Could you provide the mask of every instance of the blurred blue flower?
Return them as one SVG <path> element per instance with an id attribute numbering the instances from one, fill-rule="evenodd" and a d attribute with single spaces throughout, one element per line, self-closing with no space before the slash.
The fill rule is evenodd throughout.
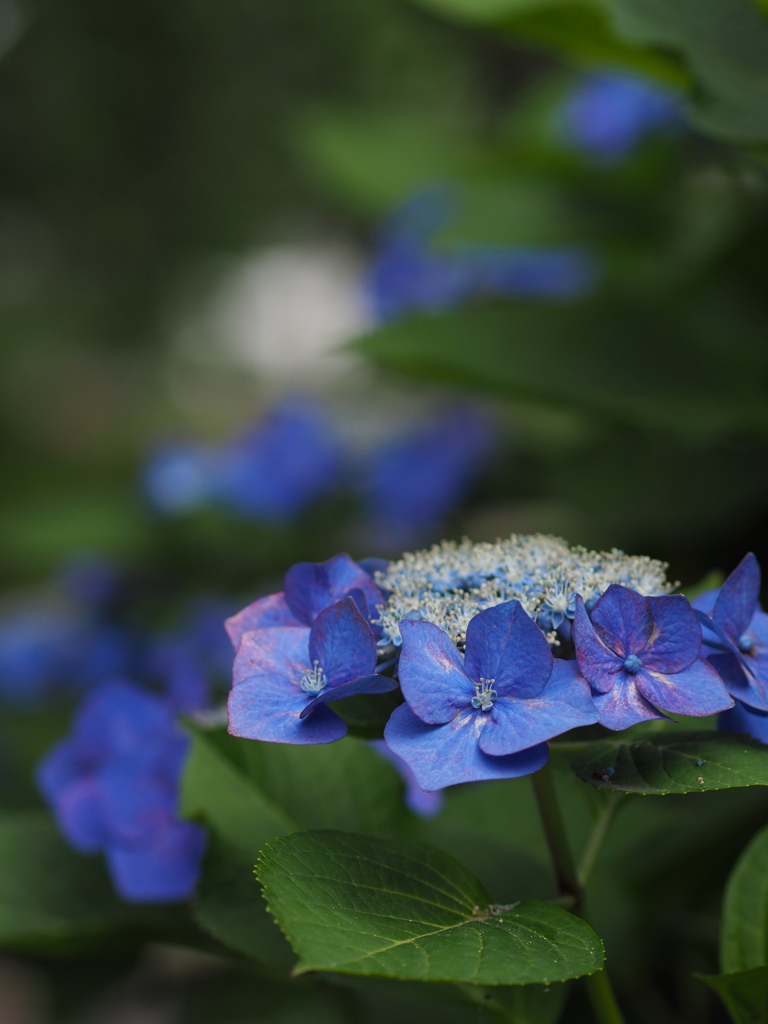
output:
<path id="1" fill-rule="evenodd" d="M 0 693 L 5 701 L 21 705 L 36 703 L 61 686 L 71 682 L 83 638 L 82 624 L 75 617 L 58 609 L 40 604 L 13 608 L 0 617 Z"/>
<path id="2" fill-rule="evenodd" d="M 178 783 L 188 744 L 166 702 L 139 689 L 129 681 L 106 681 L 86 697 L 76 716 L 71 734 L 53 748 L 39 766 L 37 777 L 39 787 L 52 808 L 62 832 L 74 847 L 84 853 L 104 852 L 117 892 L 131 902 L 170 902 L 190 897 L 195 887 L 205 843 L 205 833 L 199 826 L 180 820 L 177 813 Z"/>
<path id="3" fill-rule="evenodd" d="M 494 430 L 488 418 L 469 409 L 459 407 L 387 443 L 373 453 L 363 472 L 362 484 L 366 518 L 373 528 L 378 542 L 392 547 L 405 546 L 435 529 L 460 503 L 484 468 L 494 444 Z"/>
<path id="4" fill-rule="evenodd" d="M 161 514 L 174 516 L 194 510 L 204 504 L 209 499 L 210 475 L 209 455 L 202 446 L 191 443 L 174 443 L 162 446 L 152 455 L 143 470 L 143 489 L 150 506 Z"/>
<path id="5" fill-rule="evenodd" d="M 759 602 L 761 575 L 759 564 L 753 553 L 748 553 L 719 589 L 703 594 L 693 602 L 704 630 L 705 643 L 709 661 L 719 673 L 731 694 L 752 708 L 768 711 L 768 615 L 762 611 Z"/>
<path id="6" fill-rule="evenodd" d="M 283 743 L 308 744 L 333 742 L 347 734 L 347 726 L 326 704 L 331 701 L 361 693 L 383 692 L 396 688 L 394 679 L 374 674 L 378 653 L 374 635 L 352 597 L 346 597 L 319 613 L 311 627 L 268 627 L 245 632 L 239 645 L 233 668 L 233 685 L 228 704 L 229 732 L 240 737 Z"/>
<path id="7" fill-rule="evenodd" d="M 341 453 L 327 417 L 321 408 L 309 400 L 295 397 L 285 399 L 242 437 L 219 450 L 212 464 L 210 489 L 213 498 L 238 513 L 271 523 L 279 523 L 295 519 L 309 504 L 326 494 L 338 480 L 341 469 Z"/>
<path id="8" fill-rule="evenodd" d="M 120 569 L 108 559 L 95 554 L 82 554 L 70 559 L 59 572 L 56 583 L 66 596 L 82 606 L 99 612 L 114 601 L 123 589 L 124 579 Z"/>
<path id="9" fill-rule="evenodd" d="M 694 610 L 682 595 L 646 597 L 615 583 L 600 597 L 589 616 L 581 596 L 577 596 L 573 632 L 579 669 L 592 687 L 601 725 L 618 731 L 646 719 L 667 718 L 659 709 L 690 716 L 706 716 L 732 707 L 733 703 L 717 673 L 701 656 L 701 631 Z"/>
<path id="10" fill-rule="evenodd" d="M 590 290 L 598 277 L 594 259 L 582 248 L 575 246 L 553 249 L 509 246 L 465 245 L 450 252 L 440 252 L 432 247 L 432 239 L 436 231 L 454 218 L 460 203 L 460 195 L 445 187 L 433 186 L 407 202 L 394 213 L 384 227 L 368 271 L 367 286 L 374 315 L 380 322 L 387 322 L 413 311 L 435 312 L 452 308 L 471 298 L 490 296 L 555 299 L 576 297 Z"/>
<path id="11" fill-rule="evenodd" d="M 573 662 L 553 659 L 545 636 L 516 600 L 484 610 L 471 619 L 467 629 L 465 657 L 461 655 L 452 639 L 435 625 L 425 621 L 403 621 L 400 625 L 403 641 L 398 674 L 406 703 L 394 711 L 385 729 L 386 744 L 410 766 L 420 787 L 429 791 L 464 782 L 496 778 L 513 778 L 536 771 L 546 763 L 548 753 L 545 741 L 572 728 L 596 722 L 598 717 L 587 685 Z"/>
<path id="12" fill-rule="evenodd" d="M 616 73 L 606 72 L 588 77 L 571 92 L 559 111 L 560 125 L 571 145 L 597 160 L 607 164 L 621 162 L 649 134 L 664 129 L 674 129 L 682 124 L 681 104 L 675 96 L 641 78 Z"/>

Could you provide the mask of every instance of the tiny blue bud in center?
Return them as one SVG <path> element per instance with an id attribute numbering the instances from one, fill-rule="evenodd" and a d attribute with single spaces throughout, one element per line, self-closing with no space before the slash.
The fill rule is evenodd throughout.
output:
<path id="1" fill-rule="evenodd" d="M 635 674 L 644 666 L 641 660 L 637 655 L 631 654 L 625 659 L 623 665 L 624 669 L 630 673 Z"/>
<path id="2" fill-rule="evenodd" d="M 474 683 L 476 691 L 475 695 L 471 701 L 471 706 L 476 709 L 488 711 L 492 708 L 494 699 L 497 697 L 497 692 L 493 687 L 494 679 L 487 680 L 481 677 L 480 681 Z"/>
<path id="3" fill-rule="evenodd" d="M 747 634 L 742 634 L 737 641 L 738 648 L 743 653 L 749 653 L 752 651 L 754 644 L 753 638 Z"/>
<path id="4" fill-rule="evenodd" d="M 311 669 L 305 671 L 302 676 L 299 683 L 302 690 L 306 693 L 313 696 L 317 695 L 326 687 L 328 680 L 317 660 L 315 660 Z"/>

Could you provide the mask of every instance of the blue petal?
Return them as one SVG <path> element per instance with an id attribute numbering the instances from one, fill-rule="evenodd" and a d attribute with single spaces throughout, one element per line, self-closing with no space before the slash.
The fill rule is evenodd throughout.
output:
<path id="1" fill-rule="evenodd" d="M 576 596 L 573 632 L 576 654 L 580 671 L 593 689 L 601 693 L 608 692 L 615 684 L 618 674 L 623 669 L 623 659 L 607 648 L 597 635 L 586 610 L 581 595 Z"/>
<path id="2" fill-rule="evenodd" d="M 95 852 L 103 848 L 108 838 L 109 832 L 104 813 L 104 802 L 102 790 L 98 778 L 84 776 L 60 792 L 53 804 L 53 810 L 58 824 L 63 834 L 74 848 L 85 853 Z"/>
<path id="3" fill-rule="evenodd" d="M 280 675 L 290 679 L 297 684 L 304 672 L 310 667 L 309 652 L 310 630 L 305 627 L 271 627 L 252 631 L 243 635 L 233 666 L 233 683 L 235 687 L 255 676 L 268 675 Z"/>
<path id="4" fill-rule="evenodd" d="M 543 744 L 506 757 L 492 757 L 483 753 L 478 746 L 478 738 L 483 726 L 482 713 L 468 708 L 445 725 L 427 725 L 414 715 L 407 705 L 402 705 L 393 712 L 385 729 L 385 739 L 390 749 L 409 764 L 419 786 L 424 790 L 431 791 L 460 783 L 503 778 L 515 778 L 535 772 L 545 764 L 548 758 L 548 748 Z"/>
<path id="5" fill-rule="evenodd" d="M 318 705 L 365 693 L 377 693 L 388 692 L 397 688 L 398 682 L 390 677 L 375 674 L 354 679 L 349 682 L 336 686 L 329 686 L 305 706 L 300 715 L 302 720 L 312 713 Z"/>
<path id="6" fill-rule="evenodd" d="M 717 623 L 732 640 L 736 640 L 747 628 L 758 605 L 761 580 L 760 568 L 754 553 L 748 553 L 726 580 L 721 589 L 713 610 L 713 618 Z"/>
<path id="7" fill-rule="evenodd" d="M 300 715 L 307 703 L 307 695 L 295 684 L 283 676 L 259 676 L 241 683 L 230 692 L 228 703 L 228 731 L 234 736 L 271 742 L 298 744 L 330 743 L 342 738 L 347 732 L 347 726 L 333 711 L 321 704 L 308 718 L 301 720 Z"/>
<path id="8" fill-rule="evenodd" d="M 309 658 L 312 665 L 316 660 L 325 673 L 328 687 L 337 686 L 374 673 L 377 657 L 376 642 L 370 627 L 360 612 L 351 595 L 332 605 L 319 614 L 313 625 L 309 639 Z"/>
<path id="9" fill-rule="evenodd" d="M 431 724 L 441 724 L 451 721 L 458 711 L 469 706 L 476 692 L 473 681 L 465 674 L 463 659 L 450 637 L 435 625 L 424 621 L 404 620 L 399 626 L 403 640 L 398 672 L 403 695 L 414 713 L 424 722 Z"/>
<path id="10" fill-rule="evenodd" d="M 269 627 L 298 626 L 302 625 L 289 609 L 283 591 L 260 597 L 235 615 L 227 619 L 224 624 L 233 646 L 236 650 L 244 633 L 254 629 Z"/>
<path id="11" fill-rule="evenodd" d="M 707 659 L 723 681 L 729 693 L 751 707 L 756 709 L 768 711 L 768 695 L 767 688 L 750 675 L 744 671 L 741 659 L 731 652 L 711 654 Z"/>
<path id="12" fill-rule="evenodd" d="M 617 677 L 616 683 L 612 689 L 606 693 L 593 695 L 593 699 L 599 715 L 599 723 L 612 730 L 621 730 L 643 721 L 654 719 L 664 719 L 668 717 L 653 707 L 640 693 L 635 685 L 633 676 L 622 671 Z"/>
<path id="13" fill-rule="evenodd" d="M 657 707 L 670 712 L 692 716 L 704 716 L 720 712 L 732 706 L 732 700 L 716 671 L 705 661 L 700 659 L 679 672 L 667 674 L 642 669 L 635 676 L 635 684 L 642 695 Z"/>
<path id="14" fill-rule="evenodd" d="M 165 701 L 144 691 L 134 684 L 121 680 L 110 680 L 95 688 L 85 699 L 76 716 L 73 737 L 93 762 L 122 753 L 130 753 L 144 749 L 154 739 L 164 737 L 173 727 L 174 718 L 172 710 Z"/>
<path id="15" fill-rule="evenodd" d="M 734 707 L 724 712 L 719 716 L 718 729 L 722 731 L 741 733 L 746 733 L 764 743 L 768 743 L 768 710 L 757 710 L 750 707 L 737 700 Z"/>
<path id="16" fill-rule="evenodd" d="M 550 679 L 537 698 L 527 699 L 501 697 L 495 700 L 479 740 L 480 749 L 486 754 L 496 756 L 512 754 L 548 740 L 573 728 L 596 723 L 598 714 L 586 680 L 579 674 L 575 663 L 556 659 Z"/>
<path id="17" fill-rule="evenodd" d="M 690 665 L 699 657 L 701 646 L 701 629 L 693 609 L 687 599 L 681 595 L 646 598 L 650 605 L 654 625 L 652 634 L 646 646 L 639 654 L 644 666 L 652 670 L 667 673 L 676 673 Z"/>
<path id="18" fill-rule="evenodd" d="M 591 614 L 591 619 L 596 632 L 604 644 L 623 659 L 630 654 L 639 654 L 645 647 L 652 634 L 653 624 L 651 609 L 648 599 L 629 589 L 617 584 L 612 584 L 598 600 Z"/>
<path id="19" fill-rule="evenodd" d="M 464 671 L 473 680 L 495 680 L 494 688 L 500 696 L 521 697 L 534 697 L 541 693 L 552 671 L 552 656 L 546 638 L 541 630 L 525 611 L 519 601 L 513 600 L 484 610 L 471 619 L 468 626 Z"/>
<path id="20" fill-rule="evenodd" d="M 118 893 L 127 901 L 160 903 L 173 902 L 187 898 L 193 894 L 198 878 L 207 835 L 199 826 L 184 822 L 172 822 L 152 837 L 151 841 L 137 845 L 114 844 L 107 851 L 107 861 Z"/>
<path id="21" fill-rule="evenodd" d="M 323 563 L 297 563 L 288 570 L 285 577 L 285 597 L 291 611 L 304 625 L 311 625 L 320 612 L 332 604 L 350 594 L 351 590 L 360 590 L 365 595 L 369 611 L 373 615 L 377 605 L 385 604 L 383 595 L 366 571 L 359 566 L 346 554 L 339 554 Z"/>
<path id="22" fill-rule="evenodd" d="M 107 766 L 99 775 L 104 801 L 104 815 L 112 841 L 135 843 L 152 836 L 165 827 L 173 819 L 177 800 L 176 786 L 141 770 L 141 766 L 124 758 Z"/>

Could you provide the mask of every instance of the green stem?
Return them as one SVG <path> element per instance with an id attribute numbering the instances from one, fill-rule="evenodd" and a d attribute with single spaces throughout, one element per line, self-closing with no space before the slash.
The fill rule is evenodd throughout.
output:
<path id="1" fill-rule="evenodd" d="M 573 901 L 572 912 L 586 921 L 587 917 L 584 910 L 584 885 L 581 872 L 577 871 L 571 850 L 554 783 L 551 767 L 547 765 L 531 777 L 544 832 L 557 880 L 560 896 L 565 903 Z M 591 1002 L 597 1024 L 625 1024 L 605 968 L 582 979 Z M 603 840 L 615 807 L 608 814 L 605 811 L 598 822 L 584 852 L 589 855 L 586 865 L 588 874 Z M 582 871 L 585 865 L 585 858 L 582 858 Z M 599 842 L 595 837 L 599 830 Z"/>
<path id="2" fill-rule="evenodd" d="M 544 833 L 555 872 L 560 896 L 571 896 L 575 900 L 574 908 L 577 914 L 584 896 L 570 847 L 555 788 L 551 765 L 547 765 L 531 776 L 532 782 Z"/>
<path id="3" fill-rule="evenodd" d="M 578 867 L 577 874 L 580 886 L 584 888 L 607 835 L 609 827 L 623 795 L 622 793 L 611 793 L 602 809 L 584 849 Z"/>

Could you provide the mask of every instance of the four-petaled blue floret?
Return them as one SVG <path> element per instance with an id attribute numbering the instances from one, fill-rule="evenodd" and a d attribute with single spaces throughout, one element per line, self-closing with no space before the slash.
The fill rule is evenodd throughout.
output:
<path id="1" fill-rule="evenodd" d="M 718 671 L 732 696 L 751 708 L 768 712 L 768 615 L 762 611 L 759 602 L 761 579 L 760 567 L 754 554 L 748 553 L 719 590 L 709 591 L 693 601 L 705 630 L 705 648 L 710 662 Z"/>
<path id="2" fill-rule="evenodd" d="M 451 638 L 434 624 L 423 621 L 402 622 L 403 645 L 398 674 L 406 703 L 393 713 L 384 733 L 388 746 L 409 764 L 420 786 L 429 790 L 480 779 L 513 778 L 534 772 L 546 762 L 548 753 L 545 741 L 572 728 L 597 722 L 597 714 L 587 685 L 572 662 L 554 660 L 544 634 L 516 600 L 480 612 L 469 622 L 464 658 Z"/>
<path id="3" fill-rule="evenodd" d="M 343 598 L 351 596 L 367 621 L 376 616 L 378 607 L 385 603 L 384 595 L 374 582 L 366 567 L 353 561 L 348 554 L 339 554 L 322 563 L 301 562 L 291 567 L 284 577 L 284 590 L 258 599 L 225 622 L 225 627 L 233 645 L 237 649 L 243 634 L 251 630 L 269 627 L 310 627 L 321 612 Z M 388 563 L 372 559 L 372 569 L 379 570 Z M 380 627 L 373 624 L 374 633 L 378 636 Z"/>
<path id="4" fill-rule="evenodd" d="M 233 685 L 228 704 L 229 732 L 244 738 L 296 744 L 328 743 L 342 738 L 348 730 L 344 721 L 325 705 L 331 701 L 365 692 L 381 692 L 395 688 L 394 679 L 375 674 L 377 651 L 375 636 L 351 595 L 320 612 L 310 629 L 304 626 L 267 627 L 249 631 L 242 635 L 234 662 Z"/>
<path id="5" fill-rule="evenodd" d="M 170 704 L 127 681 L 107 681 L 91 692 L 79 709 L 70 735 L 55 746 L 39 766 L 37 780 L 65 836 L 75 848 L 85 853 L 104 852 L 117 892 L 130 902 L 172 902 L 187 898 L 194 892 L 205 843 L 205 831 L 197 825 L 180 820 L 177 811 L 178 785 L 189 742 L 176 723 Z"/>
<path id="6" fill-rule="evenodd" d="M 594 606 L 590 619 L 581 596 L 577 597 L 573 632 L 579 669 L 591 686 L 602 725 L 615 730 L 624 729 L 643 720 L 666 717 L 659 709 L 691 716 L 704 716 L 722 711 L 732 706 L 732 701 L 716 671 L 701 656 L 701 630 L 692 607 L 682 595 L 646 597 L 617 584 L 610 586 Z"/>

